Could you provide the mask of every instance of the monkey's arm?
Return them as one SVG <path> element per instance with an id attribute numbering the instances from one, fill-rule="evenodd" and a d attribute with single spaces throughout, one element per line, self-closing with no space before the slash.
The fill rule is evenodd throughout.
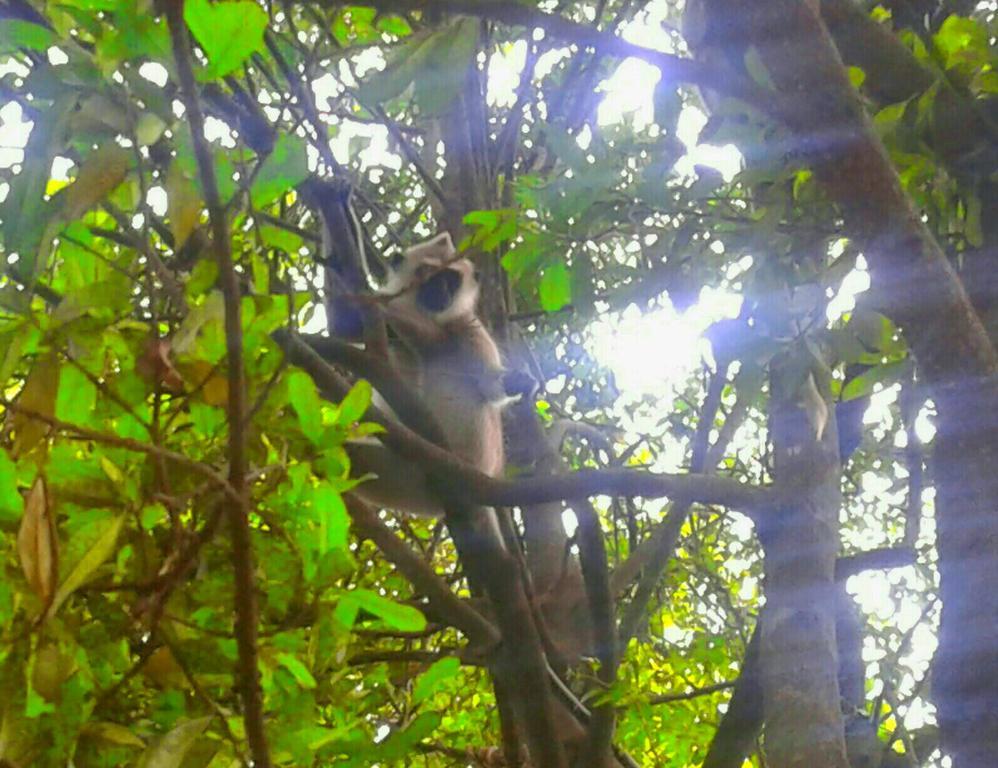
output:
<path id="1" fill-rule="evenodd" d="M 396 302 L 390 302 L 381 309 L 386 322 L 398 335 L 405 343 L 418 352 L 425 352 L 441 346 L 445 341 L 447 333 L 444 327 L 419 313 Z"/>

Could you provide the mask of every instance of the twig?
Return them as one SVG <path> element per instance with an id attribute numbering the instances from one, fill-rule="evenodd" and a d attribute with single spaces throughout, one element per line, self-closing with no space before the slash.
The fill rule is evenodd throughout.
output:
<path id="1" fill-rule="evenodd" d="M 688 692 L 677 694 L 666 694 L 655 696 L 649 699 L 647 703 L 651 705 L 657 705 L 690 700 L 700 697 L 710 695 L 717 692 L 734 688 L 736 685 L 736 681 L 728 681 L 699 688 L 694 688 Z"/>
<path id="2" fill-rule="evenodd" d="M 460 600 L 430 566 L 385 526 L 372 509 L 355 498 L 349 497 L 347 501 L 347 509 L 359 534 L 371 539 L 381 552 L 409 581 L 417 592 L 427 598 L 436 613 L 444 620 L 461 631 L 474 643 L 489 649 L 499 641 L 499 634 L 495 627 L 464 601 Z"/>
<path id="3" fill-rule="evenodd" d="M 553 38 L 576 44 L 580 49 L 593 48 L 598 54 L 624 58 L 634 57 L 655 65 L 661 70 L 663 79 L 705 87 L 740 99 L 777 117 L 783 114 L 785 99 L 773 90 L 761 87 L 739 73 L 706 66 L 700 62 L 631 43 L 613 34 L 512 0 L 368 0 L 364 4 L 384 12 L 425 11 L 429 9 L 443 13 L 465 15 L 488 19 L 513 26 L 542 29 Z M 335 0 L 316 0 L 315 5 L 330 6 Z"/>
<path id="4" fill-rule="evenodd" d="M 246 484 L 246 395 L 241 322 L 241 293 L 231 254 L 231 246 L 224 208 L 221 202 L 210 149 L 205 140 L 205 127 L 192 66 L 192 57 L 187 29 L 183 19 L 183 2 L 166 3 L 166 13 L 181 92 L 190 128 L 213 236 L 212 245 L 217 260 L 224 299 L 224 316 L 228 369 L 229 478 L 235 497 L 229 497 L 225 506 L 230 525 L 235 588 L 235 629 L 238 652 L 238 684 L 242 699 L 247 740 L 255 768 L 270 768 L 271 762 L 264 722 L 264 702 L 259 677 L 257 653 L 258 617 L 252 545 L 248 518 L 249 506 Z"/>
<path id="5" fill-rule="evenodd" d="M 229 481 L 210 466 L 185 455 L 153 444 L 98 431 L 58 419 L 24 407 L 15 402 L 0 398 L 0 405 L 34 420 L 40 421 L 61 432 L 71 439 L 89 440 L 159 457 L 188 468 L 205 477 L 221 488 L 229 498 L 237 498 L 236 493 Z"/>

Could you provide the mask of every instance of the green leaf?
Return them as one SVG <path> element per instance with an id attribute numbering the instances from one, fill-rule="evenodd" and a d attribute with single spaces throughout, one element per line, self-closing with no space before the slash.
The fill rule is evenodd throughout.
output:
<path id="1" fill-rule="evenodd" d="M 974 19 L 951 14 L 943 23 L 933 39 L 936 47 L 943 53 L 947 69 L 961 63 L 967 63 L 973 65 L 982 64 L 988 60 L 989 54 L 988 32 L 985 27 Z"/>
<path id="2" fill-rule="evenodd" d="M 894 338 L 898 331 L 894 323 L 884 315 L 868 310 L 856 310 L 851 316 L 848 328 L 852 331 L 868 350 L 883 352 L 892 348 Z"/>
<path id="3" fill-rule="evenodd" d="M 15 463 L 11 460 L 6 451 L 0 451 L 0 521 L 19 521 L 23 515 L 24 505 L 23 499 L 18 489 Z"/>
<path id="4" fill-rule="evenodd" d="M 850 82 L 854 88 L 859 89 L 864 83 L 866 78 L 866 74 L 864 70 L 855 66 L 849 66 L 847 71 Z"/>
<path id="5" fill-rule="evenodd" d="M 349 602 L 382 620 L 389 628 L 406 632 L 416 632 L 421 631 L 425 628 L 426 620 L 422 613 L 415 608 L 397 603 L 370 590 L 362 589 L 356 589 L 344 594 L 340 602 Z"/>
<path id="6" fill-rule="evenodd" d="M 179 768 L 182 764 L 186 755 L 211 722 L 213 717 L 209 716 L 183 722 L 159 739 L 142 754 L 136 764 L 136 768 Z"/>
<path id="7" fill-rule="evenodd" d="M 842 389 L 841 401 L 850 401 L 872 393 L 876 385 L 890 386 L 897 381 L 909 368 L 909 361 L 903 360 L 873 367 L 861 375 L 853 379 Z"/>
<path id="8" fill-rule="evenodd" d="M 518 281 L 521 277 L 530 271 L 544 252 L 546 245 L 542 236 L 531 232 L 523 233 L 522 242 L 516 245 L 505 253 L 501 261 L 502 266 L 514 282 Z"/>
<path id="9" fill-rule="evenodd" d="M 420 703 L 432 696 L 442 687 L 445 682 L 458 674 L 460 667 L 460 661 L 456 658 L 450 657 L 436 662 L 424 673 L 418 678 L 413 688 L 412 701 L 413 705 Z"/>
<path id="10" fill-rule="evenodd" d="M 197 262 L 185 287 L 185 292 L 189 298 L 196 298 L 209 291 L 215 284 L 218 277 L 219 269 L 216 261 L 209 259 L 203 259 Z"/>
<path id="11" fill-rule="evenodd" d="M 518 218 L 516 209 L 491 210 L 473 211 L 464 216 L 464 223 L 477 227 L 471 241 L 472 245 L 479 248 L 483 251 L 492 251 L 500 244 L 514 239 L 518 231 Z"/>
<path id="12" fill-rule="evenodd" d="M 289 254 L 296 254 L 303 248 L 304 242 L 300 235 L 282 228 L 264 225 L 259 227 L 259 234 L 261 239 L 265 245 L 281 250 Z"/>
<path id="13" fill-rule="evenodd" d="M 344 398 L 339 406 L 338 423 L 343 426 L 347 427 L 352 425 L 360 419 L 369 407 L 372 399 L 373 391 L 368 380 L 360 379 L 353 386 Z"/>
<path id="14" fill-rule="evenodd" d="M 49 615 L 54 615 L 65 600 L 77 589 L 87 582 L 104 562 L 114 553 L 117 540 L 126 519 L 123 514 L 111 520 L 106 526 L 98 538 L 73 569 L 59 587 L 49 609 Z"/>
<path id="15" fill-rule="evenodd" d="M 23 48 L 44 52 L 55 43 L 55 35 L 53 31 L 37 24 L 18 19 L 2 19 L 0 23 L 0 54 L 14 53 Z"/>
<path id="16" fill-rule="evenodd" d="M 368 79 L 361 87 L 359 94 L 360 102 L 369 105 L 380 104 L 401 95 L 412 86 L 415 100 L 425 116 L 438 116 L 444 113 L 460 91 L 468 68 L 471 64 L 477 51 L 479 26 L 476 20 L 465 17 L 460 17 L 449 24 L 425 36 L 414 37 L 396 50 L 385 69 Z"/>
<path id="17" fill-rule="evenodd" d="M 322 423 L 321 402 L 315 384 L 309 376 L 300 370 L 296 370 L 289 373 L 286 378 L 286 384 L 288 392 L 288 400 L 297 414 L 300 427 L 307 438 L 317 444 L 322 434 Z"/>
<path id="18" fill-rule="evenodd" d="M 210 64 L 204 77 L 211 79 L 223 77 L 238 68 L 254 53 L 262 49 L 268 20 L 266 13 L 256 2 L 245 0 L 212 3 L 207 0 L 187 0 L 184 5 L 184 17 L 194 36 L 207 55 Z"/>
<path id="19" fill-rule="evenodd" d="M 289 671 L 301 687 L 307 689 L 313 689 L 317 687 L 317 682 L 308 669 L 297 656 L 287 653 L 281 653 L 276 656 L 279 664 Z"/>
<path id="20" fill-rule="evenodd" d="M 87 722 L 80 731 L 90 738 L 98 739 L 111 744 L 142 748 L 146 745 L 139 737 L 135 735 L 127 728 L 121 725 L 109 722 Z"/>
<path id="21" fill-rule="evenodd" d="M 313 493 L 313 508 L 315 517 L 319 527 L 319 532 L 317 550 L 320 555 L 335 551 L 347 551 L 349 544 L 348 536 L 349 524 L 349 516 L 341 495 L 330 483 L 324 482 L 318 484 Z"/>
<path id="22" fill-rule="evenodd" d="M 572 298 L 571 287 L 571 275 L 566 265 L 561 262 L 550 266 L 545 269 L 538 287 L 540 301 L 542 309 L 547 312 L 554 312 L 559 310 L 570 303 Z"/>
<path id="23" fill-rule="evenodd" d="M 62 368 L 56 401 L 55 414 L 57 419 L 79 424 L 85 424 L 89 423 L 97 402 L 97 388 L 75 365 L 69 365 Z"/>
<path id="24" fill-rule="evenodd" d="M 296 136 L 281 134 L 272 151 L 263 162 L 253 182 L 250 192 L 253 207 L 260 208 L 270 203 L 309 176 L 306 155 L 306 145 L 304 140 Z"/>
<path id="25" fill-rule="evenodd" d="M 152 530 L 163 521 L 167 519 L 168 515 L 164 506 L 159 503 L 154 503 L 144 507 L 141 511 L 140 516 L 140 525 L 145 530 Z"/>

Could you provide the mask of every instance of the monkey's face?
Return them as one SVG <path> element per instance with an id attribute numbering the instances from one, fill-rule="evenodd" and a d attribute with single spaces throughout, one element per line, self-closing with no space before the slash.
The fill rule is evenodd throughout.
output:
<path id="1" fill-rule="evenodd" d="M 474 268 L 469 259 L 457 258 L 449 233 L 442 233 L 431 240 L 413 247 L 406 251 L 400 264 L 395 268 L 386 288 L 387 292 L 397 295 L 396 301 L 403 305 L 407 304 L 420 313 L 429 315 L 437 322 L 443 323 L 460 318 L 474 316 L 479 290 Z"/>
<path id="2" fill-rule="evenodd" d="M 478 286 L 471 262 L 466 259 L 461 259 L 442 266 L 423 264 L 417 269 L 414 302 L 419 310 L 432 315 L 442 322 L 473 314 L 478 295 Z"/>

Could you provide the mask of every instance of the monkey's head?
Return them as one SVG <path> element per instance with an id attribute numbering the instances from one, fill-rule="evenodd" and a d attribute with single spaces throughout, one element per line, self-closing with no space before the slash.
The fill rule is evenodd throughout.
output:
<path id="1" fill-rule="evenodd" d="M 479 293 L 476 271 L 470 260 L 457 257 L 449 232 L 445 232 L 406 251 L 400 264 L 394 271 L 386 287 L 386 292 L 398 295 L 395 300 L 409 305 L 421 313 L 428 314 L 441 323 L 474 315 Z"/>

